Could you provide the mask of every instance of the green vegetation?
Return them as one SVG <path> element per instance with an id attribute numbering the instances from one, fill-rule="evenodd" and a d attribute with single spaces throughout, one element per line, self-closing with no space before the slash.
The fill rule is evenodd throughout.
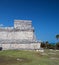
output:
<path id="1" fill-rule="evenodd" d="M 54 47 L 57 45 L 46 42 L 42 42 L 41 45 L 42 48 L 47 49 L 55 49 L 56 48 L 57 50 L 57 47 Z"/>
<path id="2" fill-rule="evenodd" d="M 59 34 L 57 34 L 56 37 L 57 41 L 59 38 Z"/>
<path id="3" fill-rule="evenodd" d="M 59 49 L 59 34 L 57 34 L 56 37 L 57 41 L 58 40 L 55 47 L 57 48 L 55 49 Z"/>
<path id="4" fill-rule="evenodd" d="M 43 52 L 30 51 L 26 51 L 12 50 L 8 50 L 6 51 L 0 51 L 0 65 L 59 65 L 59 51 L 51 50 L 46 50 Z"/>

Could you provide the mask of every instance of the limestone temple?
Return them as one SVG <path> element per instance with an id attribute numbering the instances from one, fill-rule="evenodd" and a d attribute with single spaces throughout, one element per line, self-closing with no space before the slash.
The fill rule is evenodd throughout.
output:
<path id="1" fill-rule="evenodd" d="M 34 33 L 34 28 L 32 26 L 32 21 L 28 20 L 14 20 L 14 27 L 0 27 L 0 48 L 2 48 L 2 50 L 14 49 L 18 50 L 16 49 L 21 50 L 33 50 L 38 49 L 36 50 L 40 49 L 40 44 L 39 40 L 38 42 Z"/>

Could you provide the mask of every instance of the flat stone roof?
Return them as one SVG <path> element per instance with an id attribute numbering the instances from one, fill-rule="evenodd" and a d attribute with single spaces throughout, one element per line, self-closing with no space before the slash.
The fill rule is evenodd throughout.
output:
<path id="1" fill-rule="evenodd" d="M 14 20 L 14 22 L 22 22 L 29 23 L 30 22 L 31 23 L 33 21 L 29 20 Z"/>

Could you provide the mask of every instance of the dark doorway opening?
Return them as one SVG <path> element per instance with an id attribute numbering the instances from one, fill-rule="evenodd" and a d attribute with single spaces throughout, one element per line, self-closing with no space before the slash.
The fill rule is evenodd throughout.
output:
<path id="1" fill-rule="evenodd" d="M 0 52 L 2 49 L 2 47 L 0 47 Z"/>

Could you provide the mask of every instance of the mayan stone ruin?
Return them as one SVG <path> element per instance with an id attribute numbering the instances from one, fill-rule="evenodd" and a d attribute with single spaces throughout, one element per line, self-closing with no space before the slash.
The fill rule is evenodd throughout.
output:
<path id="1" fill-rule="evenodd" d="M 0 27 L 0 48 L 2 48 L 2 50 L 16 49 L 21 50 L 35 50 L 35 49 L 39 50 L 40 48 L 40 44 L 39 40 L 38 42 L 34 33 L 34 28 L 32 26 L 32 21 L 28 20 L 14 20 L 14 27 Z"/>

